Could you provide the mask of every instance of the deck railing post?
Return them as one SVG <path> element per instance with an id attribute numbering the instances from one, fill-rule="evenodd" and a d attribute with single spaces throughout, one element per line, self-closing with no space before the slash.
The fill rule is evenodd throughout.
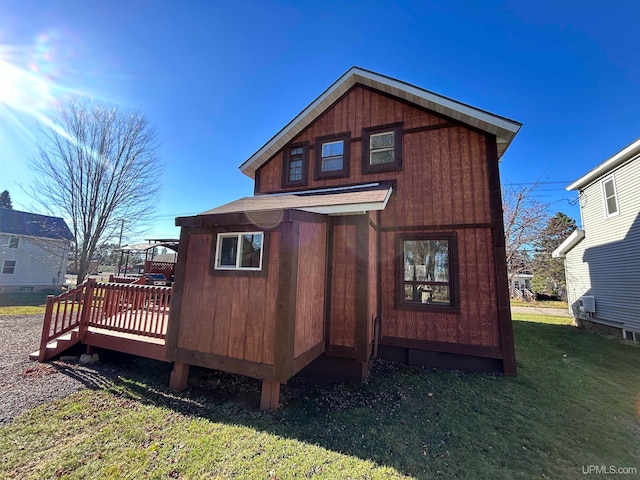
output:
<path id="1" fill-rule="evenodd" d="M 46 346 L 49 341 L 51 324 L 54 301 L 54 295 L 48 295 L 47 297 L 44 318 L 39 352 L 38 357 L 38 361 L 42 362 L 46 361 Z"/>
<path id="2" fill-rule="evenodd" d="M 91 313 L 91 308 L 93 297 L 93 292 L 96 284 L 96 280 L 89 278 L 85 283 L 83 301 L 82 306 L 82 310 L 80 315 L 79 328 L 79 338 L 83 342 L 88 328 L 89 317 Z"/>

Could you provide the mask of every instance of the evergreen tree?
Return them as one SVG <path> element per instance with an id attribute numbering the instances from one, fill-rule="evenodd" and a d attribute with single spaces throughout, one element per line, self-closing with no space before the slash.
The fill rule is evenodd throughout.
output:
<path id="1" fill-rule="evenodd" d="M 13 208 L 11 198 L 9 192 L 6 190 L 0 193 L 0 208 L 14 209 Z"/>
<path id="2" fill-rule="evenodd" d="M 558 296 L 562 298 L 566 298 L 566 284 L 563 258 L 552 258 L 552 252 L 577 228 L 576 221 L 561 212 L 557 212 L 554 216 L 549 219 L 547 225 L 534 245 L 535 249 L 535 254 L 533 262 L 533 276 L 532 287 L 535 292 L 553 296 Z"/>

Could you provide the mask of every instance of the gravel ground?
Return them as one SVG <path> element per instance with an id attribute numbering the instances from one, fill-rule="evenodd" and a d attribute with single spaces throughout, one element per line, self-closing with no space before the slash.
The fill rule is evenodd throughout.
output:
<path id="1" fill-rule="evenodd" d="M 122 365 L 105 362 L 101 362 L 85 366 L 74 363 L 66 363 L 58 360 L 42 363 L 30 361 L 27 356 L 38 349 L 43 319 L 41 315 L 2 316 L 0 322 L 0 425 L 10 422 L 16 416 L 30 408 L 50 401 L 64 398 L 73 392 L 88 388 L 100 388 L 106 386 L 123 372 Z"/>

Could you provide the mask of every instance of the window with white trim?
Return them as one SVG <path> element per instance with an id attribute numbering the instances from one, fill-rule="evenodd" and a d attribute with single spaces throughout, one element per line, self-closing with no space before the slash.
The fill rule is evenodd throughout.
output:
<path id="1" fill-rule="evenodd" d="M 10 238 L 9 236 L 8 248 L 11 249 L 17 249 L 19 246 L 20 238 L 16 236 L 11 236 Z"/>
<path id="2" fill-rule="evenodd" d="M 602 181 L 602 187 L 603 197 L 605 208 L 605 213 L 606 217 L 617 215 L 619 213 L 619 209 L 616 188 L 613 176 L 607 178 Z"/>
<path id="3" fill-rule="evenodd" d="M 5 260 L 3 261 L 2 270 L 2 274 L 14 274 L 15 272 L 17 262 L 14 260 Z"/>
<path id="4" fill-rule="evenodd" d="M 264 232 L 235 232 L 231 233 L 221 233 L 217 236 L 215 270 L 239 270 L 260 271 L 262 268 L 264 236 Z"/>
<path id="5" fill-rule="evenodd" d="M 325 137 L 320 137 L 316 139 L 316 158 L 315 179 L 349 177 L 350 147 L 350 132 L 345 134 L 333 135 Z"/>

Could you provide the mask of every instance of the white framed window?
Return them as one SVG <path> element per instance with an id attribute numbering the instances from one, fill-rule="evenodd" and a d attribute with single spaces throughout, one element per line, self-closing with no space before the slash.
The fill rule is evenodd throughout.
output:
<path id="1" fill-rule="evenodd" d="M 19 237 L 15 236 L 11 236 L 10 238 L 9 236 L 8 248 L 11 249 L 16 249 L 19 247 L 20 239 Z"/>
<path id="2" fill-rule="evenodd" d="M 615 183 L 613 175 L 601 181 L 602 187 L 603 198 L 605 209 L 605 216 L 608 217 L 617 215 L 619 212 L 619 208 Z"/>
<path id="3" fill-rule="evenodd" d="M 345 177 L 349 177 L 350 149 L 351 138 L 349 132 L 346 133 L 316 138 L 316 154 L 315 179 L 319 179 Z"/>
<path id="4" fill-rule="evenodd" d="M 230 233 L 219 233 L 217 237 L 215 269 L 220 270 L 243 270 L 258 271 L 262 270 L 264 236 L 264 232 L 234 232 Z"/>
<path id="5" fill-rule="evenodd" d="M 338 141 L 323 143 L 321 147 L 321 171 L 326 172 L 341 171 L 343 168 L 344 141 Z"/>
<path id="6" fill-rule="evenodd" d="M 5 260 L 3 261 L 2 270 L 2 274 L 5 275 L 14 274 L 16 269 L 16 264 L 18 263 L 14 260 Z"/>

